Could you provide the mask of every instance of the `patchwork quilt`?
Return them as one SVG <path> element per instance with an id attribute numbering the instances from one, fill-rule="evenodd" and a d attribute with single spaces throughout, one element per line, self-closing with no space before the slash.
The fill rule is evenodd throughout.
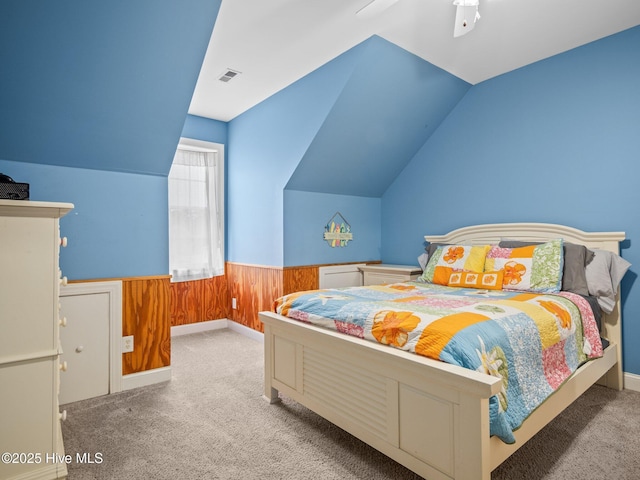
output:
<path id="1" fill-rule="evenodd" d="M 581 296 L 568 292 L 553 294 L 459 288 L 415 282 L 301 292 L 278 298 L 274 304 L 274 311 L 284 316 L 495 376 L 502 380 L 502 391 L 490 399 L 491 433 L 509 444 L 515 441 L 513 433 L 532 412 L 565 381 L 583 362 L 602 356 L 602 345 L 593 313 L 587 301 Z"/>

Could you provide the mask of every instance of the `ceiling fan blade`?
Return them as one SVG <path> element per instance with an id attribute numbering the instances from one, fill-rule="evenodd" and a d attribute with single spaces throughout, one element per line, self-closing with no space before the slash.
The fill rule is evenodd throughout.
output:
<path id="1" fill-rule="evenodd" d="M 466 6 L 461 4 L 456 7 L 456 15 L 454 27 L 454 38 L 468 33 L 474 29 L 476 21 L 479 17 L 477 6 Z"/>

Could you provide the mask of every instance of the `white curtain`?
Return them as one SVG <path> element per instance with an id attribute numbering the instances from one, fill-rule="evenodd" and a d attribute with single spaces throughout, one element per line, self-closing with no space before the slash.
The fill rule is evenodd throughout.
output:
<path id="1" fill-rule="evenodd" d="M 179 147 L 174 158 L 169 177 L 169 232 L 170 268 L 173 282 L 192 280 L 207 278 L 224 273 L 223 228 L 223 181 L 217 151 L 208 151 L 189 150 Z"/>

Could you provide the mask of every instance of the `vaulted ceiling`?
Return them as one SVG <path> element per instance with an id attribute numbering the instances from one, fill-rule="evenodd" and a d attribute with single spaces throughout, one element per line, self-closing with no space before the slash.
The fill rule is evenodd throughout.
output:
<path id="1" fill-rule="evenodd" d="M 376 34 L 469 83 L 474 84 L 640 24 L 640 1 L 633 0 L 480 0 L 479 10 L 481 18 L 470 33 L 457 38 L 452 37 L 456 10 L 451 0 L 398 0 L 382 12 L 364 19 L 355 14 L 372 0 L 224 0 L 221 6 L 189 110 L 191 114 L 228 121 L 368 38 Z M 241 73 L 226 83 L 217 80 L 228 68 Z"/>

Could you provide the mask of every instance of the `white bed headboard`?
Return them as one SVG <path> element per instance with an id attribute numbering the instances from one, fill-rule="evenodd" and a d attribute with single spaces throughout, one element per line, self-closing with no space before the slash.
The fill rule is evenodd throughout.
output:
<path id="1" fill-rule="evenodd" d="M 625 239 L 625 232 L 585 232 L 574 228 L 561 225 L 541 223 L 500 223 L 498 224 L 488 224 L 464 227 L 452 231 L 444 235 L 425 235 L 425 240 L 431 243 L 463 243 L 468 244 L 497 243 L 502 240 L 514 240 L 545 241 L 558 238 L 562 238 L 568 242 L 584 245 L 591 248 L 597 248 L 611 251 L 619 255 L 619 242 Z"/>
<path id="2" fill-rule="evenodd" d="M 425 235 L 425 240 L 430 243 L 461 244 L 496 244 L 502 240 L 546 241 L 553 239 L 561 238 L 567 242 L 583 245 L 589 248 L 595 248 L 609 251 L 620 254 L 620 242 L 625 239 L 625 232 L 587 232 L 563 225 L 540 223 L 499 223 L 470 226 L 457 229 L 443 235 Z M 610 341 L 618 345 L 618 365 L 622 365 L 622 325 L 620 295 L 618 294 L 615 308 L 611 314 L 603 314 L 602 329 L 602 335 Z M 615 373 L 612 368 L 610 375 L 616 378 L 607 378 L 605 382 L 608 386 L 622 385 L 622 371 L 620 367 Z"/>

